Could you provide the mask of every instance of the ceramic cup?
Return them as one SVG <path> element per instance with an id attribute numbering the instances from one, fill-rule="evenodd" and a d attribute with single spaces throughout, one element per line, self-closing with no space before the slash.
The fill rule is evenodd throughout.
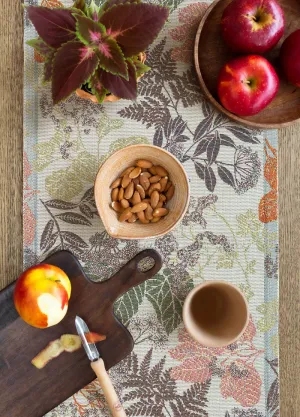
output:
<path id="1" fill-rule="evenodd" d="M 217 347 L 226 346 L 236 341 L 243 333 L 249 321 L 249 311 L 247 302 L 241 291 L 235 286 L 223 281 L 208 281 L 194 288 L 188 295 L 184 303 L 183 310 L 183 320 L 187 331 L 195 340 L 208 347 Z"/>

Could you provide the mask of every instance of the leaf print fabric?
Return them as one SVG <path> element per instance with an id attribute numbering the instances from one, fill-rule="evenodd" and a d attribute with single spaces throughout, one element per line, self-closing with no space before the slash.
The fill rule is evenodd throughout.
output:
<path id="1" fill-rule="evenodd" d="M 135 344 L 133 352 L 123 361 L 110 370 L 111 378 L 129 417 L 279 417 L 278 320 L 278 255 L 279 251 L 277 227 L 277 132 L 259 130 L 236 124 L 214 109 L 205 98 L 199 86 L 193 63 L 193 42 L 199 22 L 211 2 L 196 2 L 172 0 L 159 0 L 158 3 L 168 5 L 172 11 L 168 24 L 147 52 L 146 62 L 151 68 L 138 83 L 138 99 L 133 102 L 124 100 L 97 105 L 74 96 L 53 107 L 50 84 L 43 84 L 43 64 L 30 47 L 25 46 L 24 143 L 24 187 L 23 210 L 24 238 L 24 268 L 40 262 L 53 252 L 66 248 L 75 254 L 91 279 L 97 281 L 109 278 L 142 249 L 155 248 L 163 256 L 163 267 L 154 278 L 128 292 L 115 303 L 115 313 L 132 334 Z M 189 177 L 191 196 L 187 213 L 175 230 L 162 237 L 145 241 L 116 240 L 107 234 L 99 218 L 94 198 L 94 179 L 99 167 L 112 153 L 128 145 L 139 143 L 153 144 L 170 152 L 180 160 Z M 207 348 L 195 342 L 184 329 L 181 310 L 185 299 L 191 288 L 207 280 L 224 280 L 238 286 L 246 296 L 252 318 L 245 332 L 237 342 L 225 347 L 216 349 Z M 96 380 L 48 413 L 46 417 L 109 417 L 110 413 L 99 385 Z M 39 4 L 51 8 L 71 5 L 73 0 L 25 0 L 25 4 Z M 25 40 L 34 38 L 35 32 L 25 13 Z M 98 6 L 101 0 L 93 0 Z"/>

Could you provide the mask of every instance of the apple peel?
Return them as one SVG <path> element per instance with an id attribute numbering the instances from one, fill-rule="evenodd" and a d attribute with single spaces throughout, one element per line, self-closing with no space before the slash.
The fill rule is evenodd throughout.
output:
<path id="1" fill-rule="evenodd" d="M 37 355 L 33 358 L 31 362 L 36 368 L 40 369 L 44 368 L 49 361 L 57 357 L 65 351 L 70 353 L 78 350 L 81 346 L 81 340 L 79 336 L 70 334 L 62 335 L 60 339 L 57 339 L 51 342 Z"/>
<path id="2" fill-rule="evenodd" d="M 98 342 L 106 340 L 106 335 L 103 335 L 98 333 L 92 332 L 87 332 L 89 333 L 85 333 L 85 337 L 87 341 L 89 344 L 93 344 Z"/>

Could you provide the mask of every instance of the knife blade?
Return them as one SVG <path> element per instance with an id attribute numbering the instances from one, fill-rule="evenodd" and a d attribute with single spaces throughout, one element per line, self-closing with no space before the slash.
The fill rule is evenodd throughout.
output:
<path id="1" fill-rule="evenodd" d="M 88 357 L 91 362 L 93 362 L 99 359 L 100 358 L 100 354 L 95 344 L 93 343 L 88 343 L 85 334 L 90 332 L 90 331 L 86 323 L 83 319 L 78 316 L 76 316 L 75 322 L 76 330 L 82 341 L 83 346 Z"/>
<path id="2" fill-rule="evenodd" d="M 105 368 L 105 365 L 95 344 L 93 343 L 88 343 L 85 334 L 89 332 L 89 328 L 84 320 L 77 315 L 75 319 L 75 324 L 78 334 L 82 341 L 83 346 L 88 357 L 91 362 L 91 366 L 96 375 L 98 379 L 102 389 L 107 402 L 110 408 L 113 417 L 126 417 L 126 414 L 122 405 L 119 400 L 116 392 L 113 386 L 109 376 Z"/>

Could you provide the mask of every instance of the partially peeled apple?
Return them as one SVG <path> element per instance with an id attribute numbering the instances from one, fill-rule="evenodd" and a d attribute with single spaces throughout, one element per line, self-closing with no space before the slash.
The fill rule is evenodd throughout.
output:
<path id="1" fill-rule="evenodd" d="M 66 315 L 68 308 L 68 304 L 71 293 L 71 284 L 67 275 L 59 268 L 55 266 L 47 264 L 40 264 L 29 269 L 22 274 L 17 280 L 14 292 L 14 301 L 16 309 L 23 320 L 31 326 L 39 328 L 46 328 L 58 324 Z"/>

